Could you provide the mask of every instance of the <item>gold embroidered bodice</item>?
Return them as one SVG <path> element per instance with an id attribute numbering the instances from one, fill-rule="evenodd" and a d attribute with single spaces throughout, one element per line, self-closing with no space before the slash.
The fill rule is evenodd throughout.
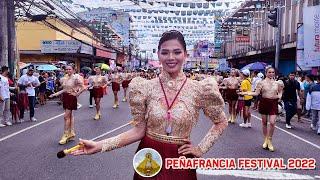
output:
<path id="1" fill-rule="evenodd" d="M 80 90 L 83 86 L 83 79 L 80 75 L 76 74 L 74 74 L 70 76 L 66 75 L 63 78 L 62 77 L 60 81 L 63 88 L 67 93 L 74 94 Z"/>
<path id="2" fill-rule="evenodd" d="M 223 81 L 223 82 L 226 86 L 228 89 L 238 89 L 239 84 L 239 80 L 235 77 L 228 77 L 230 78 L 225 78 Z"/>
<path id="3" fill-rule="evenodd" d="M 263 98 L 276 99 L 280 99 L 282 94 L 282 92 L 284 85 L 282 81 L 281 80 L 277 81 L 273 80 L 274 79 L 265 78 L 265 79 L 259 82 L 256 87 L 255 94 L 260 94 L 261 91 L 261 93 Z"/>
<path id="4" fill-rule="evenodd" d="M 122 78 L 119 73 L 115 73 L 117 74 L 112 74 L 111 77 L 111 82 L 121 83 L 122 79 Z"/>
<path id="5" fill-rule="evenodd" d="M 89 78 L 89 82 L 92 82 L 92 85 L 95 87 L 101 87 L 105 85 L 106 83 L 107 85 L 107 80 L 105 76 L 99 75 L 95 75 L 90 77 Z"/>
<path id="6" fill-rule="evenodd" d="M 199 113 L 201 109 L 205 112 L 204 113 L 214 124 L 206 135 L 198 145 L 203 153 L 207 152 L 221 134 L 227 125 L 226 117 L 224 111 L 224 102 L 214 78 L 206 78 L 205 80 L 199 81 L 188 79 L 185 85 L 181 91 L 171 110 L 171 115 L 173 120 L 172 131 L 171 135 L 183 138 L 190 138 L 192 127 L 195 126 L 199 118 Z M 146 130 L 160 134 L 166 135 L 165 127 L 166 125 L 165 117 L 167 112 L 167 107 L 164 95 L 158 78 L 147 80 L 140 77 L 136 77 L 131 82 L 129 86 L 129 101 L 134 122 L 138 125 L 141 123 L 146 123 Z M 173 79 L 165 72 L 161 72 L 160 77 L 170 105 L 186 77 L 182 71 L 177 78 Z"/>

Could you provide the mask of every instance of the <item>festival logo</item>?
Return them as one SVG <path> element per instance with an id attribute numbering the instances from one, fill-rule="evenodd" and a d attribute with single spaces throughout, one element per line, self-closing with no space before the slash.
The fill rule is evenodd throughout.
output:
<path id="1" fill-rule="evenodd" d="M 159 173 L 161 169 L 162 165 L 162 159 L 160 155 L 156 150 L 149 148 L 146 148 L 142 149 L 136 153 L 133 159 L 133 166 L 135 170 L 140 176 L 145 177 L 153 177 Z"/>

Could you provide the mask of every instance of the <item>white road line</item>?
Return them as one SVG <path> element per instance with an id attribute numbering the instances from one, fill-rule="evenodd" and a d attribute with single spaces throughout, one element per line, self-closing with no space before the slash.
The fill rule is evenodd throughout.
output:
<path id="1" fill-rule="evenodd" d="M 0 143 L 1 142 L 8 139 L 13 137 L 26 131 L 34 128 L 48 122 L 53 120 L 59 117 L 64 115 L 64 113 L 62 113 L 60 114 L 55 116 L 41 122 L 28 127 L 19 131 L 6 136 L 0 139 Z M 78 108 L 80 108 L 83 106 L 80 104 L 78 104 Z"/>
<path id="2" fill-rule="evenodd" d="M 277 126 L 275 126 L 276 128 L 296 138 L 306 143 L 307 143 L 320 150 L 320 146 L 313 143 L 307 140 L 303 139 L 303 138 L 296 135 L 292 133 Z M 262 121 L 262 119 L 252 114 L 250 115 L 257 119 L 261 121 Z"/>

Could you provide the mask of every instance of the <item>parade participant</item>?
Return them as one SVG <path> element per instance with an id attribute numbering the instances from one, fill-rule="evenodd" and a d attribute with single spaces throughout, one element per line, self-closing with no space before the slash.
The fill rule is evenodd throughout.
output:
<path id="1" fill-rule="evenodd" d="M 241 127 L 247 127 L 251 128 L 251 115 L 250 110 L 251 102 L 253 97 L 252 96 L 244 95 L 244 101 L 243 116 L 244 122 L 239 125 Z M 240 88 L 241 92 L 244 92 L 251 91 L 251 84 L 250 71 L 247 69 L 245 69 L 241 71 L 240 76 L 241 74 L 241 79 L 244 79 L 242 80 Z"/>
<path id="2" fill-rule="evenodd" d="M 95 101 L 96 109 L 96 114 L 94 118 L 94 120 L 102 119 L 101 118 L 100 105 L 100 101 L 104 94 L 104 89 L 107 85 L 108 81 L 107 81 L 106 77 L 101 75 L 101 67 L 98 66 L 94 69 L 96 73 L 97 74 L 89 77 L 89 82 L 91 82 L 92 90 L 92 94 Z"/>
<path id="3" fill-rule="evenodd" d="M 187 57 L 186 45 L 183 35 L 177 31 L 168 31 L 163 34 L 158 45 L 158 56 L 163 68 L 163 70 L 157 79 L 147 80 L 139 77 L 132 80 L 129 86 L 129 102 L 135 126 L 132 129 L 117 136 L 97 142 L 85 140 L 79 141 L 84 145 L 78 150 L 73 152 L 73 155 L 93 154 L 101 151 L 103 152 L 122 147 L 135 142 L 141 140 L 138 150 L 145 148 L 152 148 L 159 152 L 163 159 L 168 158 L 179 158 L 180 156 L 193 157 L 202 157 L 214 144 L 227 126 L 227 121 L 224 112 L 224 102 L 219 91 L 216 81 L 212 78 L 208 78 L 202 81 L 188 80 L 182 70 L 183 64 Z M 195 146 L 190 141 L 191 131 L 199 119 L 199 111 L 202 109 L 205 115 L 209 117 L 214 124 L 199 144 Z M 190 169 L 181 170 L 171 169 L 166 169 L 163 167 L 159 174 L 154 177 L 156 179 L 172 179 L 174 175 L 180 179 L 196 179 L 196 169 Z M 136 173 L 133 179 L 144 179 Z"/>
<path id="4" fill-rule="evenodd" d="M 122 76 L 123 82 L 122 80 L 122 85 L 124 92 L 124 97 L 122 101 L 125 102 L 127 101 L 127 89 L 131 80 L 131 76 L 130 73 L 123 73 Z"/>
<path id="5" fill-rule="evenodd" d="M 114 103 L 113 107 L 114 109 L 119 107 L 118 93 L 120 90 L 121 79 L 121 75 L 119 73 L 117 67 L 114 72 L 111 76 L 112 89 L 114 96 Z M 119 69 L 120 71 L 120 68 Z"/>
<path id="6" fill-rule="evenodd" d="M 229 105 L 229 122 L 234 123 L 236 118 L 236 105 L 238 98 L 237 89 L 238 91 L 239 85 L 239 81 L 237 77 L 236 76 L 236 70 L 234 69 L 233 68 L 230 72 L 230 77 L 223 80 L 222 84 L 225 85 L 226 97 L 227 100 Z"/>
<path id="7" fill-rule="evenodd" d="M 75 124 L 74 118 L 73 111 L 78 109 L 77 108 L 77 98 L 85 89 L 83 81 L 83 78 L 79 75 L 74 73 L 74 69 L 73 65 L 67 65 L 66 68 L 66 75 L 62 78 L 60 80 L 63 90 L 60 91 L 54 94 L 50 95 L 50 98 L 57 96 L 61 95 L 62 93 L 62 97 L 64 112 L 64 132 L 59 142 L 60 146 L 61 145 L 65 144 L 74 139 L 75 135 L 76 136 L 74 128 L 74 122 Z"/>
<path id="8" fill-rule="evenodd" d="M 33 75 L 34 71 L 33 68 L 29 68 L 27 74 L 21 76 L 19 80 L 18 79 L 18 84 L 21 89 L 26 91 L 28 98 L 28 102 L 30 113 L 30 121 L 34 121 L 33 122 L 37 121 L 34 117 L 35 98 L 36 93 L 35 92 L 35 88 L 39 86 L 40 84 L 38 78 Z M 25 107 L 21 107 L 20 110 L 20 118 L 22 122 L 23 120 Z M 24 97 L 20 97 L 24 99 L 26 98 Z"/>
<path id="9" fill-rule="evenodd" d="M 284 84 L 281 80 L 277 81 L 275 81 L 275 69 L 271 67 L 266 68 L 266 78 L 258 83 L 254 92 L 243 92 L 240 94 L 245 95 L 258 96 L 261 92 L 262 96 L 260 101 L 259 110 L 260 115 L 261 113 L 262 123 L 262 127 L 264 138 L 264 142 L 262 146 L 265 149 L 269 149 L 269 151 L 273 151 L 275 150 L 273 145 L 272 144 L 272 139 L 275 127 L 277 113 L 278 111 L 278 101 L 281 99 L 283 91 Z M 267 122 L 269 118 L 269 122 L 270 126 L 268 131 L 268 124 Z"/>

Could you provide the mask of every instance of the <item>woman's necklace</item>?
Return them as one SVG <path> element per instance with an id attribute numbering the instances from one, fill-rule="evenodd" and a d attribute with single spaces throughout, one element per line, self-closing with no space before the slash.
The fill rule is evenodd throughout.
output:
<path id="1" fill-rule="evenodd" d="M 163 91 L 166 102 L 167 107 L 167 111 L 165 119 L 166 121 L 166 128 L 165 130 L 167 135 L 169 136 L 172 132 L 172 122 L 171 109 L 178 96 L 179 95 L 187 80 L 187 79 L 186 77 L 183 83 L 175 96 L 173 100 L 170 105 L 167 97 L 167 96 L 162 83 L 160 78 L 159 76 L 159 80 L 162 90 Z"/>

